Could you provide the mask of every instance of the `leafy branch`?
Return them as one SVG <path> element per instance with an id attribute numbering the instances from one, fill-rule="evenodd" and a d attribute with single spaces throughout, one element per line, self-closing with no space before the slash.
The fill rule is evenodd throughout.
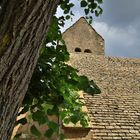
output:
<path id="1" fill-rule="evenodd" d="M 62 38 L 61 29 L 64 25 L 66 20 L 70 19 L 74 15 L 71 10 L 74 4 L 69 2 L 69 0 L 61 0 L 60 6 L 64 12 L 65 16 L 59 17 L 54 16 L 49 31 L 43 44 L 42 49 L 40 52 L 40 56 L 30 84 L 26 95 L 22 104 L 22 109 L 19 113 L 19 115 L 29 112 L 27 116 L 17 121 L 16 124 L 24 125 L 28 123 L 32 124 L 30 130 L 33 135 L 39 139 L 45 137 L 51 138 L 54 133 L 60 136 L 60 140 L 64 138 L 63 134 L 59 134 L 59 124 L 54 122 L 50 120 L 48 116 L 53 116 L 53 115 L 57 116 L 66 124 L 71 122 L 75 124 L 79 121 L 83 127 L 88 126 L 86 115 L 82 110 L 83 103 L 81 102 L 77 93 L 80 89 L 84 91 L 91 94 L 100 93 L 100 89 L 98 87 L 93 81 L 89 81 L 86 76 L 80 76 L 77 74 L 77 70 L 65 63 L 65 62 L 69 60 L 69 54 L 67 51 L 66 46 Z M 93 13 L 97 16 L 103 12 L 99 5 L 103 0 L 80 0 L 81 7 L 84 8 L 85 14 L 89 15 Z M 47 125 L 49 128 L 44 133 L 40 132 L 36 126 L 33 122 L 37 122 L 38 125 Z M 17 134 L 14 139 L 18 139 L 20 136 L 20 134 Z M 89 16 L 90 23 L 93 19 Z M 61 45 L 58 43 L 61 42 Z"/>

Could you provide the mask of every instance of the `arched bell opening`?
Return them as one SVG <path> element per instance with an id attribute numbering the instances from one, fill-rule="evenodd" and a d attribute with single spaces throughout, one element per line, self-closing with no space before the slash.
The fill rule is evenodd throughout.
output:
<path id="1" fill-rule="evenodd" d="M 85 53 L 91 53 L 93 52 L 89 49 L 85 49 L 84 52 Z"/>
<path id="2" fill-rule="evenodd" d="M 82 52 L 80 48 L 75 48 L 75 52 Z"/>

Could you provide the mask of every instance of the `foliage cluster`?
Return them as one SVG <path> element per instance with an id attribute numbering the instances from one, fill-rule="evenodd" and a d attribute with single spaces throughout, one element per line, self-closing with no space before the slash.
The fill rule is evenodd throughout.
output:
<path id="1" fill-rule="evenodd" d="M 62 39 L 61 29 L 64 25 L 66 20 L 70 19 L 74 15 L 72 12 L 72 7 L 75 5 L 68 0 L 61 0 L 60 4 L 60 8 L 64 11 L 64 15 L 60 17 L 53 16 L 53 20 L 48 33 L 44 41 L 42 49 L 40 53 L 40 57 L 33 75 L 29 88 L 22 105 L 22 109 L 19 113 L 19 115 L 29 112 L 29 115 L 17 121 L 16 123 L 24 125 L 28 123 L 32 124 L 30 132 L 39 139 L 40 138 L 46 137 L 50 139 L 55 132 L 62 140 L 64 138 L 62 134 L 59 134 L 59 124 L 49 120 L 48 116 L 54 115 L 58 116 L 66 125 L 70 122 L 75 123 L 80 122 L 83 127 L 88 126 L 86 115 L 82 112 L 81 108 L 84 104 L 79 100 L 79 96 L 77 93 L 80 89 L 88 93 L 93 94 L 100 93 L 100 89 L 98 87 L 93 81 L 89 81 L 86 76 L 79 76 L 77 73 L 78 71 L 64 62 L 69 61 L 69 53 L 68 53 L 64 42 Z M 100 6 L 103 0 L 79 0 L 81 6 L 85 12 L 86 18 L 88 18 L 90 23 L 92 20 L 92 16 L 89 14 L 95 13 L 96 17 L 103 12 Z M 40 126 L 45 124 L 49 127 L 43 135 L 32 122 L 37 122 Z M 14 139 L 18 139 L 21 134 L 17 134 Z"/>

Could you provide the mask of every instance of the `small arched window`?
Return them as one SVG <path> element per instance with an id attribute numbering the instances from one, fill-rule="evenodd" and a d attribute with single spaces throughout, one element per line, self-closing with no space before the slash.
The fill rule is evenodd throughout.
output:
<path id="1" fill-rule="evenodd" d="M 84 52 L 87 53 L 91 53 L 93 52 L 89 49 L 85 49 Z"/>
<path id="2" fill-rule="evenodd" d="M 75 52 L 81 52 L 81 49 L 79 48 L 75 48 Z"/>

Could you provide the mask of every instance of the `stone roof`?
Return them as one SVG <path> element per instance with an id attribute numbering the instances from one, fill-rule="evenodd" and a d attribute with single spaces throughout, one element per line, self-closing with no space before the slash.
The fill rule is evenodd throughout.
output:
<path id="1" fill-rule="evenodd" d="M 92 123 L 92 129 L 91 138 L 98 139 L 132 139 L 140 139 L 140 59 L 119 58 L 107 57 L 100 55 L 81 54 L 79 53 L 75 54 L 70 54 L 71 58 L 70 60 L 70 64 L 79 70 L 79 74 L 84 74 L 90 79 L 94 80 L 101 89 L 102 93 L 97 95 L 92 96 L 85 94 L 85 99 L 86 105 L 89 111 L 90 120 Z"/>

